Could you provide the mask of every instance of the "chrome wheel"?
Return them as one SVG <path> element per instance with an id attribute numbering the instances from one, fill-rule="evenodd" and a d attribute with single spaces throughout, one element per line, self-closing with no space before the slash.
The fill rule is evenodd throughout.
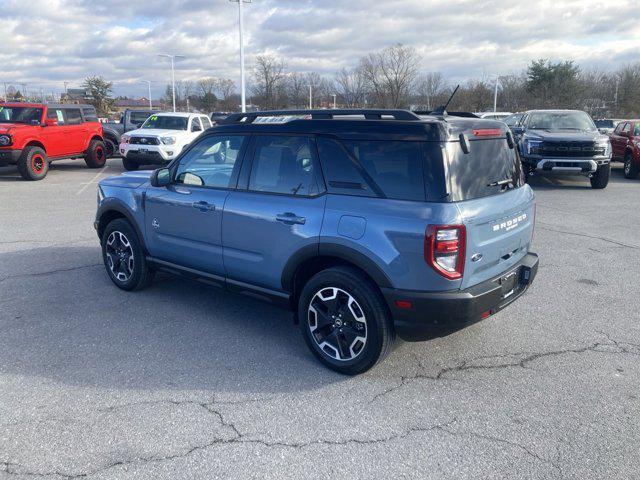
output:
<path id="1" fill-rule="evenodd" d="M 113 231 L 108 237 L 105 250 L 106 254 L 108 267 L 115 278 L 122 282 L 127 282 L 132 276 L 134 268 L 134 253 L 130 242 L 126 236 L 120 231 Z"/>
<path id="2" fill-rule="evenodd" d="M 336 287 L 321 288 L 312 298 L 308 308 L 307 322 L 312 336 L 320 350 L 334 360 L 343 361 L 353 360 L 363 352 L 367 341 L 367 327 L 364 312 L 356 300 L 348 292 Z"/>

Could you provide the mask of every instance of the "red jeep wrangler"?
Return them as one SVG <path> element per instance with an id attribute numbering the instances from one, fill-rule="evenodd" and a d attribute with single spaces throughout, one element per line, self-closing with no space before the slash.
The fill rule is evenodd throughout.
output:
<path id="1" fill-rule="evenodd" d="M 610 140 L 612 147 L 612 161 L 624 161 L 624 174 L 626 178 L 636 178 L 640 171 L 640 120 L 623 120 L 618 124 L 613 132 L 609 134 Z"/>
<path id="2" fill-rule="evenodd" d="M 103 141 L 102 127 L 98 120 L 94 107 L 89 105 L 54 105 L 18 103 L 0 103 L 0 167 L 14 163 L 22 177 L 28 180 L 40 180 L 46 176 L 51 161 L 66 158 L 84 158 L 88 168 L 98 168 L 104 166 L 106 159 L 105 149 Z"/>

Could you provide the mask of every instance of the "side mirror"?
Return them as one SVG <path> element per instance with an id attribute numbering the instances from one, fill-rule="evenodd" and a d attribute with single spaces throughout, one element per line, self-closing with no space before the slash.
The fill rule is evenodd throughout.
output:
<path id="1" fill-rule="evenodd" d="M 45 121 L 45 126 L 49 127 L 54 126 L 58 126 L 58 122 L 57 119 L 51 118 L 46 118 Z"/>
<path id="2" fill-rule="evenodd" d="M 523 126 L 514 126 L 512 129 L 513 134 L 516 135 L 521 135 L 523 134 L 525 130 Z"/>
<path id="3" fill-rule="evenodd" d="M 194 124 L 192 127 L 191 131 L 193 132 L 197 132 L 202 131 L 202 127 L 199 126 L 199 125 Z"/>
<path id="4" fill-rule="evenodd" d="M 162 168 L 156 170 L 152 172 L 150 179 L 150 184 L 154 187 L 165 187 L 171 183 L 171 173 L 170 169 L 166 168 Z"/>

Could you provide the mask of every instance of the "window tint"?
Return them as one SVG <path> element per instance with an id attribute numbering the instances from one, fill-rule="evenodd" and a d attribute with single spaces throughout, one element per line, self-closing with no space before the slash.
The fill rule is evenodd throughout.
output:
<path id="1" fill-rule="evenodd" d="M 305 137 L 266 136 L 257 137 L 249 184 L 249 189 L 255 191 L 305 196 L 317 194 L 318 190 L 315 178 L 315 172 L 310 138 Z"/>
<path id="2" fill-rule="evenodd" d="M 388 141 L 342 141 L 351 155 L 355 158 L 388 198 L 406 200 L 425 201 L 425 180 L 423 174 L 423 161 L 422 144 L 418 142 Z"/>
<path id="3" fill-rule="evenodd" d="M 59 126 L 64 125 L 65 125 L 65 119 L 64 114 L 62 109 L 52 109 L 54 110 L 49 109 L 47 112 L 47 118 L 53 119 L 57 120 Z"/>
<path id="4" fill-rule="evenodd" d="M 92 108 L 83 108 L 82 110 L 84 118 L 86 122 L 99 122 L 96 111 L 95 109 L 91 107 Z"/>
<path id="5" fill-rule="evenodd" d="M 505 188 L 516 188 L 522 186 L 524 182 L 521 166 L 515 150 L 509 148 L 505 139 L 470 140 L 470 153 L 466 154 L 463 152 L 459 142 L 447 142 L 447 149 L 449 164 L 449 173 L 451 188 L 451 201 L 460 201 L 484 197 L 501 193 Z M 492 183 L 509 179 L 513 182 L 506 186 L 496 185 L 490 186 Z"/>
<path id="6" fill-rule="evenodd" d="M 623 129 L 622 128 L 622 133 L 626 133 L 630 132 L 631 126 L 631 124 L 629 123 L 625 123 Z"/>
<path id="7" fill-rule="evenodd" d="M 640 123 L 636 123 L 634 129 L 634 136 L 639 136 L 640 134 Z"/>
<path id="8" fill-rule="evenodd" d="M 66 115 L 67 125 L 78 125 L 82 123 L 82 119 L 80 109 L 67 108 L 69 109 L 65 109 Z"/>
<path id="9" fill-rule="evenodd" d="M 211 128 L 212 125 L 210 119 L 207 117 L 200 117 L 202 123 L 205 130 L 206 129 Z"/>
<path id="10" fill-rule="evenodd" d="M 131 112 L 130 115 L 130 122 L 134 124 L 142 124 L 148 119 L 152 112 Z"/>
<path id="11" fill-rule="evenodd" d="M 336 140 L 320 137 L 316 139 L 324 175 L 327 184 L 327 188 L 330 193 L 363 196 L 377 196 L 369 183 L 358 170 L 358 166 L 348 154 L 346 149 Z"/>
<path id="12" fill-rule="evenodd" d="M 192 119 L 191 126 L 191 131 L 194 132 L 198 132 L 203 130 L 202 124 L 201 123 L 199 117 L 195 117 Z"/>
<path id="13" fill-rule="evenodd" d="M 224 188 L 232 188 L 231 182 L 235 172 L 238 167 L 236 163 L 242 146 L 245 140 L 243 136 L 215 136 L 205 138 L 197 143 L 181 160 L 176 173 L 175 182 L 187 185 L 191 185 Z"/>

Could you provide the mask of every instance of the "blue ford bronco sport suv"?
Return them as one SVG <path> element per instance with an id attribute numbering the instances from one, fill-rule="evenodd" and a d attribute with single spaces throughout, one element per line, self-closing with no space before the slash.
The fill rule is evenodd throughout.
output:
<path id="1" fill-rule="evenodd" d="M 107 273 L 119 288 L 133 291 L 147 285 L 156 271 L 168 271 L 291 307 L 308 347 L 323 364 L 343 374 L 358 374 L 372 367 L 389 352 L 396 335 L 408 341 L 426 340 L 493 315 L 522 295 L 536 277 L 538 256 L 529 252 L 534 227 L 535 205 L 533 192 L 525 182 L 512 135 L 502 122 L 442 114 L 421 117 L 404 110 L 319 110 L 235 114 L 202 135 L 166 167 L 150 172 L 130 172 L 100 181 L 96 225 Z"/>

